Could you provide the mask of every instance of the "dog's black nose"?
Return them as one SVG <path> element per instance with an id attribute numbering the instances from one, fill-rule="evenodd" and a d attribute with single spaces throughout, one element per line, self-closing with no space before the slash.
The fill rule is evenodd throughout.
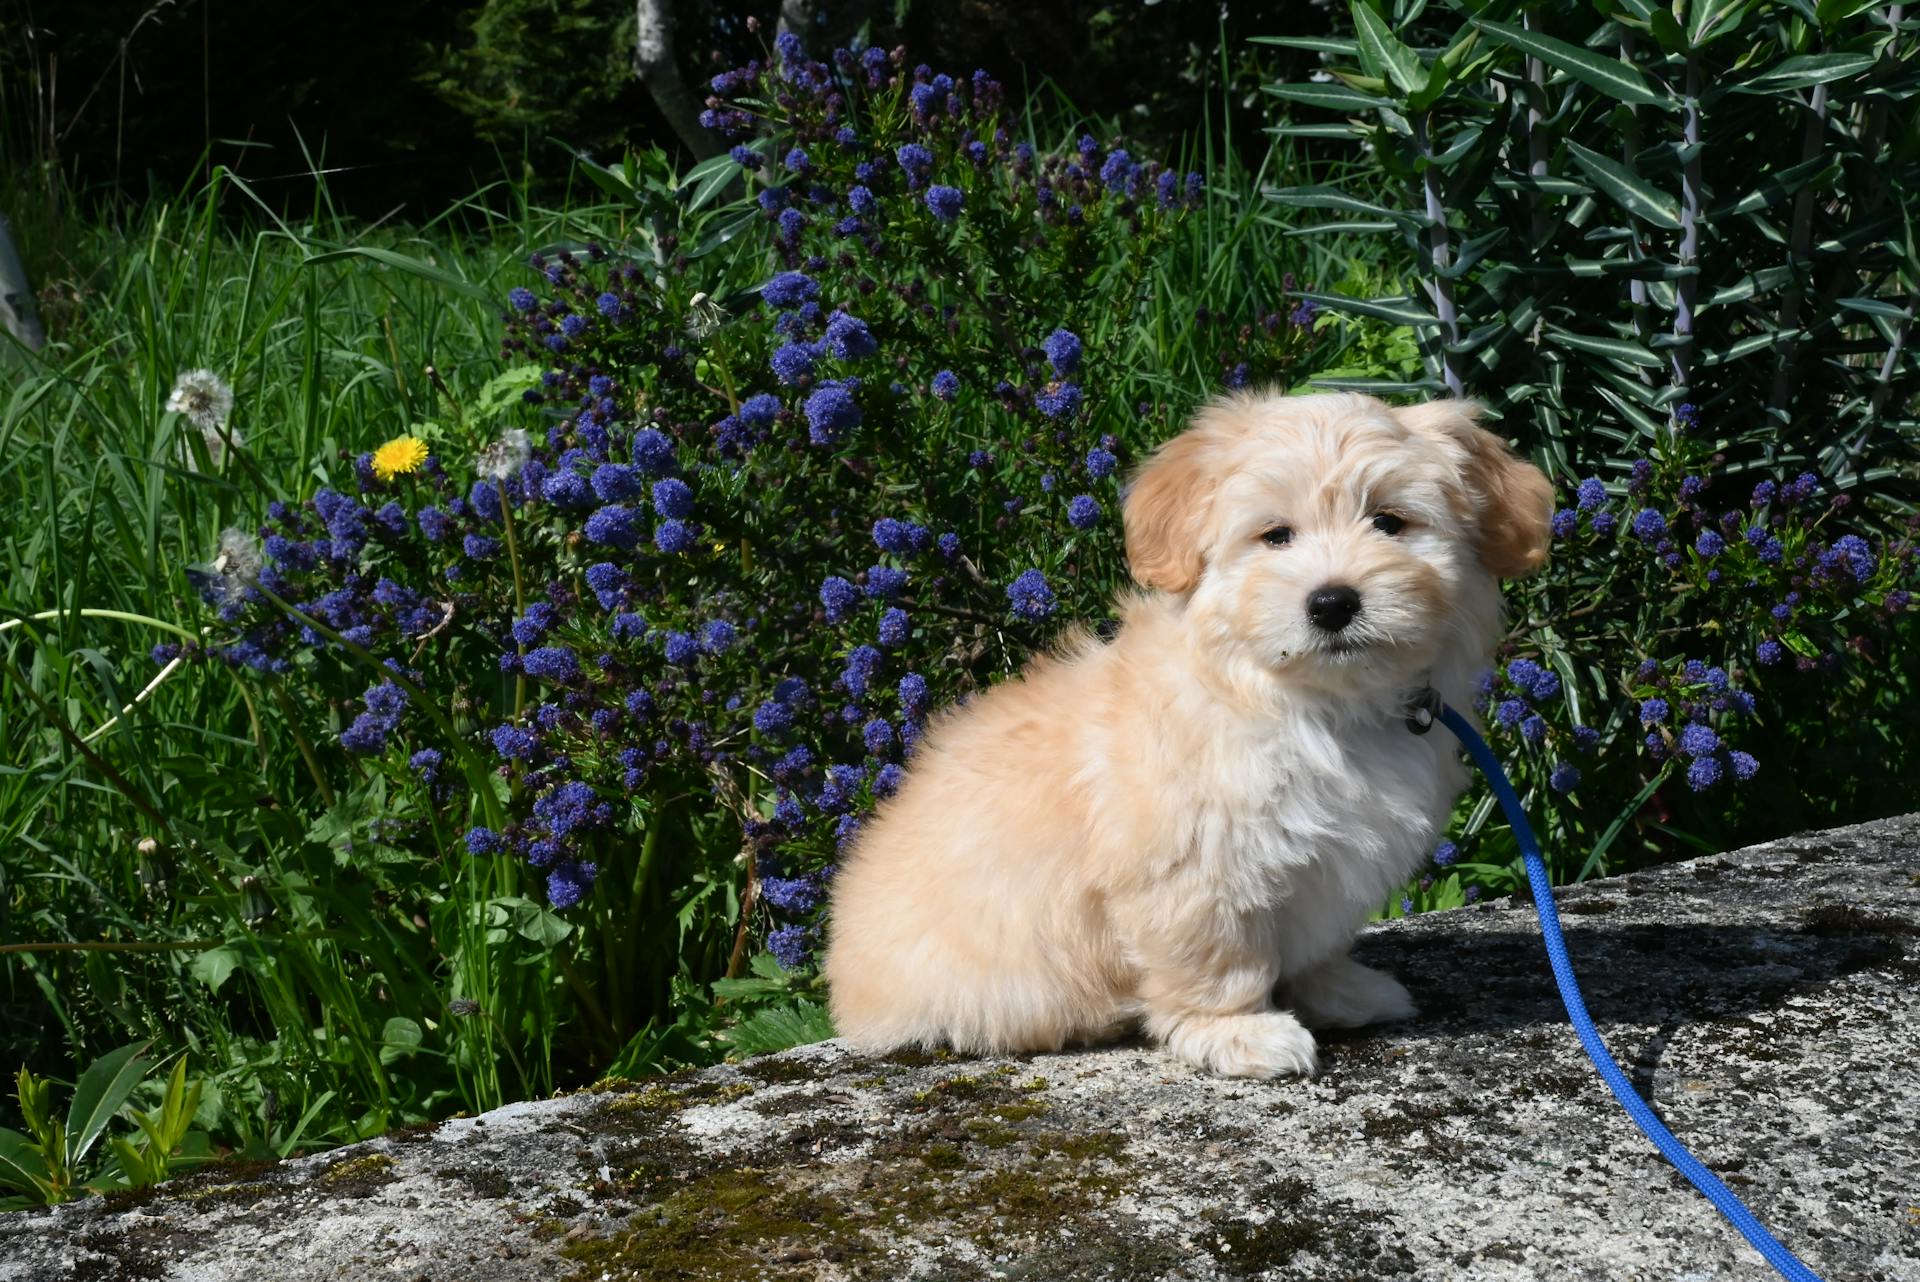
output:
<path id="1" fill-rule="evenodd" d="M 1361 609 L 1361 598 L 1358 592 L 1348 586 L 1330 586 L 1314 590 L 1307 599 L 1307 611 L 1310 622 L 1317 628 L 1329 632 L 1337 632 L 1345 628 Z"/>

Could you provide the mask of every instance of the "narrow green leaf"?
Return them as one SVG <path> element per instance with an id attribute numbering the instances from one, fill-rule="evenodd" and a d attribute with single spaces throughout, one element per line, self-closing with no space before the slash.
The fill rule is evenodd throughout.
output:
<path id="1" fill-rule="evenodd" d="M 1376 74 L 1383 74 L 1405 95 L 1417 94 L 1427 87 L 1428 75 L 1418 56 L 1394 36 L 1378 13 L 1364 0 L 1352 0 L 1352 13 L 1360 56 Z"/>
<path id="2" fill-rule="evenodd" d="M 1704 368 L 1730 364 L 1761 351 L 1769 350 L 1781 341 L 1797 337 L 1801 331 L 1792 330 L 1754 334 L 1736 341 L 1719 352 L 1701 352 L 1694 363 Z"/>
<path id="3" fill-rule="evenodd" d="M 1666 780 L 1671 768 L 1671 763 L 1663 766 L 1627 805 L 1618 812 L 1596 843 L 1575 882 L 1582 882 L 1603 866 L 1604 855 L 1631 819 Z"/>
<path id="4" fill-rule="evenodd" d="M 493 301 L 493 296 L 488 290 L 451 272 L 416 258 L 380 247 L 352 246 L 329 250 L 303 258 L 301 266 L 313 266 L 353 258 L 367 259 L 434 283 L 461 295 L 485 301 Z"/>
<path id="5" fill-rule="evenodd" d="M 1347 123 L 1323 123 L 1319 124 L 1286 124 L 1267 127 L 1262 131 L 1276 137 L 1345 138 L 1366 137 L 1366 128 Z"/>
<path id="6" fill-rule="evenodd" d="M 1878 60 L 1878 54 L 1838 52 L 1790 57 L 1759 73 L 1728 87 L 1732 93 L 1762 94 L 1809 87 L 1819 84 L 1832 84 L 1871 68 Z"/>
<path id="7" fill-rule="evenodd" d="M 51 1173 L 37 1146 L 26 1136 L 6 1128 L 0 1128 L 0 1186 L 16 1188 L 28 1194 L 37 1202 L 43 1195 L 43 1186 L 51 1182 Z"/>
<path id="8" fill-rule="evenodd" d="M 676 193 L 692 192 L 687 207 L 689 212 L 696 212 L 711 202 L 736 180 L 740 172 L 738 166 L 729 153 L 723 152 L 698 164 L 681 177 Z"/>
<path id="9" fill-rule="evenodd" d="M 1395 396 L 1432 395 L 1446 390 L 1443 384 L 1436 380 L 1410 381 L 1331 376 L 1309 378 L 1308 382 L 1314 387 L 1337 391 L 1352 391 L 1379 397 Z"/>
<path id="10" fill-rule="evenodd" d="M 1581 196 L 1592 194 L 1592 188 L 1586 184 L 1560 176 L 1534 176 L 1517 173 L 1494 177 L 1493 186 L 1505 190 L 1535 191 L 1543 194 Z"/>
<path id="11" fill-rule="evenodd" d="M 1674 104 L 1668 95 L 1655 89 L 1638 69 L 1616 58 L 1612 58 L 1559 39 L 1507 24 L 1477 19 L 1473 25 L 1503 42 L 1596 89 L 1611 98 L 1637 105 L 1671 108 Z"/>
<path id="12" fill-rule="evenodd" d="M 1267 187 L 1262 189 L 1262 195 L 1270 201 L 1296 208 L 1325 209 L 1389 219 L 1399 223 L 1407 221 L 1425 221 L 1418 216 L 1406 212 L 1391 210 L 1350 195 L 1336 188 L 1321 186 L 1302 187 Z"/>
<path id="13" fill-rule="evenodd" d="M 1710 307 L 1746 301 L 1756 296 L 1772 292 L 1787 285 L 1795 279 L 1796 273 L 1792 266 L 1785 264 L 1758 270 L 1725 285 L 1705 291 L 1696 302 L 1696 312 L 1703 312 Z"/>
<path id="14" fill-rule="evenodd" d="M 1376 299 L 1361 299 L 1335 294 L 1302 291 L 1293 296 L 1309 301 L 1333 311 L 1360 315 L 1418 327 L 1436 327 L 1441 324 L 1440 320 L 1405 296 Z"/>
<path id="15" fill-rule="evenodd" d="M 143 1041 L 119 1048 L 100 1057 L 81 1076 L 75 1087 L 67 1118 L 68 1165 L 76 1168 L 139 1083 L 151 1069 L 153 1063 L 142 1056 L 151 1042 Z"/>
<path id="16" fill-rule="evenodd" d="M 1620 163 L 1569 140 L 1567 146 L 1569 153 L 1594 185 L 1630 213 L 1664 230 L 1679 231 L 1681 224 L 1678 203 L 1627 169 Z"/>
<path id="17" fill-rule="evenodd" d="M 1824 156 L 1817 156 L 1769 175 L 1750 192 L 1729 206 L 1709 210 L 1709 219 L 1733 215 L 1751 214 L 1779 202 L 1810 183 L 1819 181 L 1829 171 L 1838 172 L 1838 162 Z"/>
<path id="18" fill-rule="evenodd" d="M 1354 40 L 1331 37 L 1290 36 L 1281 37 L 1269 36 L 1256 36 L 1248 39 L 1250 43 L 1299 49 L 1353 58 L 1358 58 L 1357 44 Z"/>
<path id="19" fill-rule="evenodd" d="M 1903 321 L 1910 319 L 1910 312 L 1906 307 L 1880 299 L 1862 298 L 1855 297 L 1836 300 L 1838 306 L 1853 311 L 1890 320 Z"/>
<path id="20" fill-rule="evenodd" d="M 1369 111 L 1390 105 L 1390 100 L 1363 93 L 1342 85 L 1328 84 L 1301 84 L 1295 85 L 1273 84 L 1263 87 L 1265 92 L 1276 97 L 1303 105 L 1343 111 Z"/>
<path id="21" fill-rule="evenodd" d="M 1546 334 L 1550 341 L 1566 347 L 1644 368 L 1661 368 L 1665 363 L 1641 344 L 1629 340 L 1576 334 L 1550 327 Z"/>
<path id="22" fill-rule="evenodd" d="M 1356 221 L 1326 223 L 1303 227 L 1288 228 L 1281 233 L 1285 237 L 1298 238 L 1329 234 L 1379 233 L 1396 230 L 1400 224 L 1388 221 Z"/>

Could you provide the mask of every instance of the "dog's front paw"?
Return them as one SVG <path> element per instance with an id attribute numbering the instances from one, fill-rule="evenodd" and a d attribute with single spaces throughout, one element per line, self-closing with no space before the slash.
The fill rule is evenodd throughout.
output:
<path id="1" fill-rule="evenodd" d="M 1360 964 L 1347 957 L 1341 957 L 1291 979 L 1285 986 L 1286 996 L 1297 1017 L 1309 1027 L 1355 1027 L 1410 1018 L 1418 1011 L 1409 991 L 1393 976 Z"/>
<path id="2" fill-rule="evenodd" d="M 1223 1076 L 1265 1079 L 1288 1075 L 1312 1075 L 1317 1069 L 1317 1051 L 1313 1036 L 1293 1015 L 1276 1010 L 1252 1014 L 1185 1016 L 1159 1032 L 1169 1053 L 1192 1065 Z"/>

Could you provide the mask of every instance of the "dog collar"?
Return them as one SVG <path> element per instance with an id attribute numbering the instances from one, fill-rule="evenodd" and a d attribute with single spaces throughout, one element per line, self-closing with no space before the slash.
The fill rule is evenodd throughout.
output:
<path id="1" fill-rule="evenodd" d="M 1424 735 L 1431 729 L 1439 715 L 1444 702 L 1430 683 L 1426 683 L 1411 696 L 1406 707 L 1405 724 L 1408 730 L 1415 735 Z"/>

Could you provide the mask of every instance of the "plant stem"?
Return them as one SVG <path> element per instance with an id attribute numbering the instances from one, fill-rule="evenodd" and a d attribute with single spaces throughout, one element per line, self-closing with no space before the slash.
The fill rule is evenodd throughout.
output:
<path id="1" fill-rule="evenodd" d="M 1797 342 L 1793 332 L 1798 328 L 1806 287 L 1805 273 L 1811 272 L 1810 256 L 1815 187 L 1808 182 L 1795 197 L 1789 245 L 1789 265 L 1794 275 L 1782 303 L 1777 363 L 1767 410 L 1782 426 L 1790 420 L 1788 404 L 1791 395 Z M 1812 87 L 1799 160 L 1803 163 L 1813 160 L 1823 149 L 1828 118 L 1828 86 L 1823 82 Z"/>
<path id="2" fill-rule="evenodd" d="M 1697 267 L 1699 252 L 1699 227 L 1702 199 L 1702 171 L 1699 147 L 1701 136 L 1699 93 L 1701 88 L 1698 54 L 1690 50 L 1685 61 L 1685 93 L 1683 109 L 1683 141 L 1689 150 L 1682 177 L 1681 239 L 1676 257 L 1681 267 Z M 1690 356 L 1694 335 L 1694 308 L 1698 275 L 1683 275 L 1676 283 L 1674 333 L 1676 341 L 1669 354 L 1669 380 L 1678 404 L 1690 389 Z"/>
<path id="3" fill-rule="evenodd" d="M 503 479 L 497 487 L 501 506 L 504 535 L 509 553 L 514 585 L 516 616 L 525 615 L 525 599 L 522 566 L 517 547 L 516 529 L 511 512 L 511 503 L 505 489 L 505 483 Z M 517 719 L 523 710 L 525 699 L 525 676 L 523 667 L 516 671 L 513 715 Z M 516 639 L 516 653 L 524 661 L 525 646 Z"/>
<path id="4" fill-rule="evenodd" d="M 278 681 L 271 683 L 271 688 L 290 732 L 325 805 L 330 809 L 335 805 L 335 796 L 318 761 L 311 743 L 299 725 L 297 719 L 297 711 L 282 685 Z"/>
<path id="5" fill-rule="evenodd" d="M 1428 225 L 1424 233 L 1432 277 L 1427 287 L 1442 327 L 1437 358 L 1441 373 L 1450 394 L 1456 397 L 1464 394 L 1463 382 L 1455 368 L 1449 347 L 1459 341 L 1458 319 L 1450 280 L 1444 274 L 1451 262 L 1451 251 L 1445 211 L 1440 192 L 1438 167 L 1434 165 L 1429 133 L 1432 111 L 1416 114 L 1412 122 L 1416 147 L 1423 162 L 1422 184 Z"/>

